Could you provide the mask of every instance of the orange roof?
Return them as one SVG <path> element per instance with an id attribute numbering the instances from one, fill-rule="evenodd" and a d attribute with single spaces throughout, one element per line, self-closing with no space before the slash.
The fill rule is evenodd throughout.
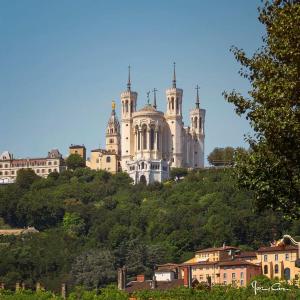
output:
<path id="1" fill-rule="evenodd" d="M 241 266 L 246 265 L 258 267 L 260 268 L 260 266 L 247 261 L 241 260 L 233 260 L 229 261 L 223 261 L 218 263 L 220 267 L 227 266 Z"/>
<path id="2" fill-rule="evenodd" d="M 289 251 L 297 251 L 298 249 L 298 247 L 290 245 L 284 246 L 284 245 L 282 246 L 273 246 L 265 247 L 261 247 L 256 251 L 259 252 L 272 252 Z"/>

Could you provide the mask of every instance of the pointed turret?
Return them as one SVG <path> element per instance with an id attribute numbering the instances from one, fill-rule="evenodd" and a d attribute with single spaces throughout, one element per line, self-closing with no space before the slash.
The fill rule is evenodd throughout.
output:
<path id="1" fill-rule="evenodd" d="M 108 121 L 107 129 L 106 134 L 106 150 L 110 151 L 114 151 L 116 154 L 120 154 L 120 124 L 116 115 L 115 108 L 116 106 L 115 101 L 112 101 L 112 110 L 111 115 Z"/>
<path id="2" fill-rule="evenodd" d="M 176 88 L 176 64 L 174 61 L 173 66 L 173 76 L 172 87 L 175 88 Z"/>
<path id="3" fill-rule="evenodd" d="M 199 88 L 198 84 L 195 89 L 197 90 L 196 99 L 196 108 L 198 108 L 199 110 L 200 106 L 199 93 L 200 86 Z"/>
<path id="4" fill-rule="evenodd" d="M 131 68 L 129 64 L 128 69 L 128 75 L 127 90 L 130 91 L 131 91 L 131 83 L 130 72 L 130 68 Z"/>

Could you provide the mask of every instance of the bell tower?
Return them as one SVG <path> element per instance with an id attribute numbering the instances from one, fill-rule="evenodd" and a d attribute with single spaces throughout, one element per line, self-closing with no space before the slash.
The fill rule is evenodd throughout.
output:
<path id="1" fill-rule="evenodd" d="M 121 137 L 120 134 L 120 126 L 115 110 L 116 105 L 114 101 L 112 101 L 112 110 L 111 115 L 109 119 L 106 131 L 106 150 L 109 151 L 115 152 L 117 155 L 121 155 L 120 142 Z"/>
<path id="2" fill-rule="evenodd" d="M 132 126 L 132 113 L 136 112 L 137 104 L 137 92 L 131 91 L 131 80 L 130 65 L 128 68 L 128 75 L 127 90 L 121 93 L 121 117 L 122 115 L 121 122 L 121 165 L 123 170 L 125 170 L 126 163 L 129 161 L 134 152 L 134 134 Z"/>
<path id="3" fill-rule="evenodd" d="M 169 125 L 171 133 L 171 139 L 168 144 L 169 144 L 169 151 L 170 163 L 171 167 L 183 167 L 183 156 L 182 133 L 182 129 L 183 125 L 182 116 L 182 104 L 183 90 L 176 87 L 176 65 L 174 61 L 173 68 L 173 74 L 172 87 L 166 90 L 167 106 L 166 119 Z"/>
<path id="4" fill-rule="evenodd" d="M 190 111 L 190 121 L 191 133 L 193 137 L 193 154 L 190 163 L 190 167 L 195 168 L 200 168 L 204 167 L 204 145 L 205 133 L 204 129 L 205 119 L 205 110 L 200 108 L 199 90 L 199 86 L 197 85 L 195 89 L 197 90 L 195 108 Z"/>

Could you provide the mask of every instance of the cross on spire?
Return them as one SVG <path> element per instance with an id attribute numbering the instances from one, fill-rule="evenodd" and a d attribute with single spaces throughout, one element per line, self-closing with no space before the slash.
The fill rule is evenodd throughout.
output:
<path id="1" fill-rule="evenodd" d="M 129 64 L 128 69 L 128 77 L 127 90 L 130 91 L 131 91 L 131 85 L 130 70 L 131 68 Z"/>
<path id="2" fill-rule="evenodd" d="M 196 101 L 196 108 L 200 108 L 199 92 L 200 87 L 197 85 L 195 89 L 197 90 Z"/>
<path id="3" fill-rule="evenodd" d="M 157 109 L 156 96 L 157 89 L 155 87 L 153 90 L 154 98 L 153 106 L 156 110 Z"/>
<path id="4" fill-rule="evenodd" d="M 173 66 L 173 79 L 172 84 L 173 82 L 173 88 L 176 88 L 176 68 L 175 70 L 176 66 L 176 64 L 174 61 Z"/>

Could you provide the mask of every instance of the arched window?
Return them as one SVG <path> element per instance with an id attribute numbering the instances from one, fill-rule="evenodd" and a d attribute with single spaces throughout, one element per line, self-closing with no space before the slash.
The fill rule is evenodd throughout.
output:
<path id="1" fill-rule="evenodd" d="M 279 273 L 279 268 L 277 263 L 274 268 L 274 273 L 277 274 Z"/>
<path id="2" fill-rule="evenodd" d="M 174 98 L 172 96 L 171 101 L 171 107 L 173 111 L 174 109 Z"/>
<path id="3" fill-rule="evenodd" d="M 125 106 L 125 111 L 127 114 L 128 110 L 128 101 L 126 99 Z"/>
<path id="4" fill-rule="evenodd" d="M 151 128 L 150 131 L 150 150 L 153 150 L 154 148 L 155 133 L 153 128 Z"/>
<path id="5" fill-rule="evenodd" d="M 198 119 L 196 116 L 194 119 L 194 126 L 197 130 L 198 125 L 197 127 L 198 123 Z"/>
<path id="6" fill-rule="evenodd" d="M 110 133 L 113 133 L 113 128 L 111 128 L 110 131 Z"/>
<path id="7" fill-rule="evenodd" d="M 141 165 L 141 169 L 143 170 L 145 166 L 144 162 L 142 162 Z"/>
<path id="8" fill-rule="evenodd" d="M 264 274 L 268 274 L 268 266 L 266 265 L 264 265 Z"/>
<path id="9" fill-rule="evenodd" d="M 147 129 L 145 125 L 142 130 L 143 142 L 143 149 L 147 149 Z"/>
<path id="10" fill-rule="evenodd" d="M 285 268 L 284 271 L 284 279 L 286 280 L 290 280 L 290 268 Z"/>
<path id="11" fill-rule="evenodd" d="M 145 184 L 147 184 L 147 181 L 144 175 L 143 174 L 140 178 L 140 183 Z"/>
<path id="12" fill-rule="evenodd" d="M 179 100 L 180 99 L 176 98 L 176 109 L 177 113 L 179 109 Z"/>
<path id="13" fill-rule="evenodd" d="M 129 111 L 133 112 L 133 102 L 130 103 L 130 108 L 131 110 Z"/>
<path id="14" fill-rule="evenodd" d="M 106 162 L 109 163 L 111 162 L 111 157 L 109 156 L 106 157 Z"/>
<path id="15" fill-rule="evenodd" d="M 138 149 L 139 151 L 141 147 L 140 146 L 140 140 L 141 136 L 140 135 L 140 131 L 137 132 L 137 136 L 138 142 L 137 140 L 138 145 Z"/>
<path id="16" fill-rule="evenodd" d="M 114 139 L 110 139 L 109 142 L 110 143 L 114 143 Z"/>

